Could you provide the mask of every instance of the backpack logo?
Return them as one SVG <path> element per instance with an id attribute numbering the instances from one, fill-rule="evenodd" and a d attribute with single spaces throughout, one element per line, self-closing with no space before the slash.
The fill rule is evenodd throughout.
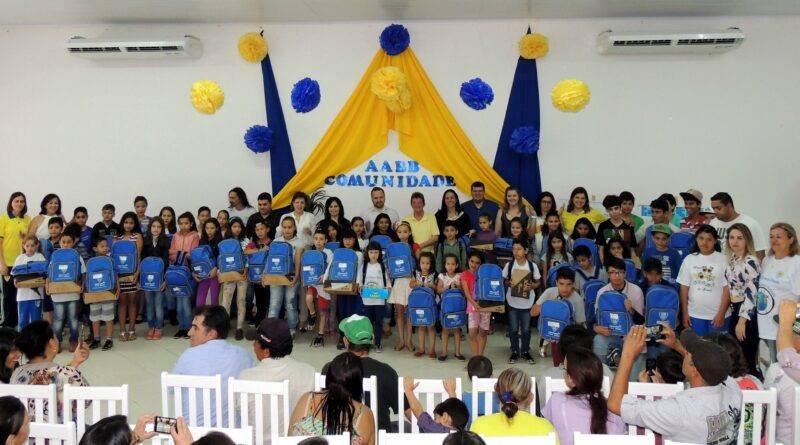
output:
<path id="1" fill-rule="evenodd" d="M 68 265 L 60 265 L 59 264 L 58 269 L 61 273 L 66 273 L 68 270 Z"/>
<path id="2" fill-rule="evenodd" d="M 612 313 L 610 314 L 609 315 L 610 321 L 612 325 L 617 326 L 620 324 L 619 315 L 620 314 Z"/>
<path id="3" fill-rule="evenodd" d="M 278 265 L 280 263 L 281 259 L 279 258 L 272 258 L 272 260 L 273 264 Z"/>
<path id="4" fill-rule="evenodd" d="M 147 275 L 146 278 L 147 282 L 150 283 L 154 282 L 155 277 L 153 276 L 155 275 Z"/>
<path id="5" fill-rule="evenodd" d="M 339 270 L 343 272 L 346 271 L 348 266 L 347 263 L 341 262 L 343 263 L 338 263 L 337 267 L 338 265 Z"/>
<path id="6" fill-rule="evenodd" d="M 226 258 L 225 259 L 226 263 L 231 264 L 234 262 L 234 258 L 232 257 L 228 257 Z"/>
<path id="7" fill-rule="evenodd" d="M 669 317 L 669 313 L 665 311 L 660 311 L 658 314 L 659 319 L 662 321 L 667 321 L 667 320 Z"/>
<path id="8" fill-rule="evenodd" d="M 93 279 L 98 282 L 102 282 L 103 278 L 103 274 L 99 273 L 95 274 L 93 274 Z"/>
<path id="9" fill-rule="evenodd" d="M 500 285 L 500 282 L 495 280 L 490 282 L 491 291 L 493 292 L 497 292 Z"/>
<path id="10" fill-rule="evenodd" d="M 118 258 L 121 264 L 125 265 L 127 262 L 128 257 L 126 256 L 119 256 Z"/>

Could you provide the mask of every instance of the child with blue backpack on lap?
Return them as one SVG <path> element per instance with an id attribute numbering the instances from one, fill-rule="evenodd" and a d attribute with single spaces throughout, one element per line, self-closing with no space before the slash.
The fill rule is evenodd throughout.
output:
<path id="1" fill-rule="evenodd" d="M 429 288 L 433 290 L 437 290 L 437 275 L 434 269 L 435 256 L 430 252 L 421 252 L 417 262 L 417 268 L 414 278 L 409 286 L 413 289 L 420 286 Z M 438 358 L 435 352 L 436 330 L 435 326 L 420 327 L 416 329 L 417 331 L 419 350 L 414 353 L 415 357 L 420 357 L 426 354 L 431 358 Z M 426 335 L 430 342 L 430 346 L 426 349 Z"/>
<path id="2" fill-rule="evenodd" d="M 530 339 L 531 333 L 530 328 L 533 303 L 535 298 L 534 289 L 539 288 L 539 281 L 542 277 L 537 266 L 532 262 L 528 260 L 528 247 L 526 242 L 519 238 L 515 238 L 512 243 L 513 260 L 505 265 L 503 275 L 506 286 L 507 315 L 509 322 L 509 336 L 511 344 L 511 354 L 508 360 L 508 364 L 514 364 L 520 357 L 533 365 L 534 360 L 530 353 Z M 513 280 L 513 274 L 516 270 L 527 271 L 530 275 L 523 279 L 521 283 Z"/>
<path id="3" fill-rule="evenodd" d="M 308 284 L 305 295 L 305 302 L 308 308 L 308 330 L 314 329 L 318 319 L 318 333 L 310 345 L 313 347 L 320 347 L 324 346 L 324 339 L 327 316 L 327 312 L 330 305 L 331 296 L 325 291 L 323 283 L 328 271 L 326 267 L 324 273 L 320 275 L 319 283 L 315 284 Z M 316 250 L 322 252 L 325 258 L 325 263 L 330 267 L 333 258 L 333 254 L 329 249 L 325 248 L 326 242 L 326 232 L 322 229 L 317 229 L 312 237 L 313 247 Z M 315 307 L 315 299 L 316 301 L 316 310 Z"/>
<path id="4" fill-rule="evenodd" d="M 18 328 L 21 332 L 30 322 L 41 320 L 42 316 L 42 300 L 44 292 L 44 288 L 40 287 L 38 288 L 17 288 L 17 295 L 18 321 Z M 42 262 L 46 261 L 44 256 L 38 251 L 40 243 L 34 234 L 26 237 L 23 246 L 23 253 L 16 258 L 13 266 L 16 267 L 32 262 L 38 261 Z M 18 282 L 15 277 L 14 281 L 15 287 Z"/>
<path id="5" fill-rule="evenodd" d="M 113 348 L 113 337 L 115 301 L 103 301 L 89 304 L 89 317 L 92 327 L 92 339 L 89 343 L 89 349 L 97 349 L 101 345 L 100 326 L 101 322 L 105 322 L 105 335 L 106 339 L 101 349 L 105 351 Z M 108 241 L 105 237 L 96 237 L 92 239 L 93 257 L 109 256 L 110 252 L 110 248 Z"/>
<path id="6" fill-rule="evenodd" d="M 572 323 L 580 325 L 584 325 L 586 321 L 584 301 L 583 297 L 577 293 L 574 285 L 576 274 L 571 268 L 563 267 L 556 270 L 556 286 L 546 289 L 537 300 L 531 311 L 531 315 L 535 317 L 542 315 L 542 307 L 545 302 L 552 301 L 566 300 L 572 305 Z M 553 362 L 553 366 L 559 366 L 564 359 L 557 342 L 550 342 L 552 356 Z"/>
<path id="7" fill-rule="evenodd" d="M 445 272 L 444 259 L 447 254 L 451 254 L 455 256 L 458 264 L 466 264 L 467 258 L 467 248 L 461 240 L 457 238 L 458 232 L 458 226 L 455 221 L 444 221 L 443 230 L 444 239 L 440 242 L 436 251 L 436 269 L 440 274 Z"/>
<path id="8" fill-rule="evenodd" d="M 241 280 L 223 283 L 221 287 L 222 299 L 222 304 L 230 316 L 231 312 L 230 309 L 235 292 L 236 295 L 236 306 L 237 310 L 236 327 L 234 338 L 238 341 L 244 339 L 244 324 L 246 312 L 246 301 L 248 289 L 248 283 L 246 269 Z M 246 229 L 245 224 L 241 218 L 234 216 L 228 222 L 228 230 L 226 234 L 226 239 L 230 239 L 237 240 L 243 253 L 251 243 L 250 239 L 246 235 Z"/>
<path id="9" fill-rule="evenodd" d="M 453 289 L 461 289 L 458 257 L 452 253 L 446 253 L 444 261 L 444 272 L 440 273 L 438 277 L 437 291 L 442 297 L 446 290 Z M 442 353 L 437 359 L 442 362 L 446 361 L 448 355 L 449 337 L 452 331 L 454 338 L 455 348 L 454 357 L 461 362 L 466 361 L 466 359 L 461 353 L 461 337 L 459 329 L 453 328 L 447 328 L 443 326 L 441 335 L 442 337 Z M 447 222 L 445 226 L 445 231 L 447 231 Z M 424 343 L 419 346 L 422 348 Z"/>
<path id="10" fill-rule="evenodd" d="M 169 262 L 169 243 L 167 240 L 165 224 L 160 217 L 154 217 L 150 219 L 144 238 L 144 243 L 142 255 L 143 258 L 154 257 L 161 258 L 165 269 Z M 164 299 L 165 281 L 159 290 L 155 291 L 145 290 L 146 316 L 149 328 L 146 339 L 151 340 L 157 340 L 161 339 L 163 335 L 164 315 Z"/>
<path id="11" fill-rule="evenodd" d="M 370 242 L 366 248 L 366 257 L 359 269 L 358 276 L 358 292 L 363 294 L 362 292 L 364 288 L 391 288 L 391 283 L 383 261 L 381 246 L 375 242 Z M 363 312 L 373 325 L 374 345 L 378 353 L 382 352 L 382 326 L 386 300 L 379 298 L 362 297 Z"/>
<path id="12" fill-rule="evenodd" d="M 219 305 L 219 296 L 220 284 L 218 280 L 218 267 L 213 267 L 206 278 L 202 278 L 193 272 L 193 277 L 198 284 L 197 289 L 196 306 L 204 306 L 208 297 L 211 305 Z M 222 241 L 221 229 L 218 221 L 214 218 L 209 217 L 205 221 L 202 226 L 199 244 L 201 246 L 205 245 L 209 246 L 212 252 L 212 258 L 216 258 L 219 254 L 218 247 L 219 242 Z"/>

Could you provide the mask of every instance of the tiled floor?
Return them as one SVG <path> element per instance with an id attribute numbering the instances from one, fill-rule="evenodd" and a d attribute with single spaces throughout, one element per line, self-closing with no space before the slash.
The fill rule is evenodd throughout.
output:
<path id="1" fill-rule="evenodd" d="M 171 370 L 177 358 L 188 346 L 189 340 L 177 340 L 170 338 L 176 328 L 166 327 L 164 338 L 158 341 L 148 341 L 143 338 L 147 330 L 146 325 L 138 325 L 137 330 L 139 338 L 132 342 L 120 342 L 115 339 L 115 347 L 109 351 L 94 350 L 81 369 L 92 386 L 117 386 L 125 383 L 129 385 L 131 421 L 143 413 L 157 413 L 161 412 L 160 381 L 160 372 Z M 417 358 L 407 351 L 396 352 L 392 349 L 396 335 L 384 340 L 385 348 L 379 355 L 373 351 L 372 356 L 393 366 L 400 376 L 409 375 L 419 378 L 461 377 L 465 387 L 468 388 L 465 364 L 450 357 L 445 363 L 426 357 Z M 309 346 L 313 336 L 307 333 L 298 335 L 292 357 L 310 364 L 319 370 L 338 353 L 335 338 L 328 336 L 324 348 L 313 348 Z M 502 325 L 489 337 L 485 355 L 495 363 L 495 376 L 510 365 L 505 364 L 509 354 L 509 343 Z M 553 365 L 550 357 L 541 359 L 536 355 L 536 365 L 518 362 L 517 366 L 534 375 Z M 228 340 L 239 345 L 252 353 L 252 343 L 246 340 L 237 342 L 232 339 Z M 67 363 L 71 357 L 67 351 L 55 358 L 57 363 Z M 538 337 L 534 336 L 532 340 L 532 354 L 538 353 Z M 462 352 L 469 358 L 469 342 L 462 342 Z"/>

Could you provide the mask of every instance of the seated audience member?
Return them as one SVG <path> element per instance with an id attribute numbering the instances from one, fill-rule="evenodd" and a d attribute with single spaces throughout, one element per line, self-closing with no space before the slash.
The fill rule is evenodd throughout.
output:
<path id="1" fill-rule="evenodd" d="M 601 264 L 595 264 L 591 251 L 588 246 L 577 246 L 573 251 L 573 256 L 577 266 L 575 269 L 575 280 L 574 284 L 575 290 L 582 295 L 585 283 L 590 280 L 598 279 L 607 283 L 608 277 L 606 272 Z"/>
<path id="2" fill-rule="evenodd" d="M 305 394 L 298 400 L 290 420 L 289 436 L 308 436 L 339 435 L 349 431 L 352 445 L 374 445 L 376 437 L 373 415 L 369 407 L 361 403 L 363 392 L 363 381 L 362 362 L 359 357 L 349 352 L 344 352 L 337 356 L 330 364 L 325 374 L 326 378 L 325 389 L 319 392 L 310 392 Z"/>
<path id="3" fill-rule="evenodd" d="M 456 431 L 449 434 L 443 441 L 442 445 L 486 445 L 485 441 L 477 434 L 471 431 L 465 431 Z"/>
<path id="4" fill-rule="evenodd" d="M 687 216 L 680 221 L 680 229 L 685 232 L 694 233 L 698 227 L 704 224 L 709 224 L 712 219 L 710 215 L 701 212 L 703 196 L 701 192 L 695 189 L 690 189 L 679 194 L 684 202 L 684 207 L 687 212 Z"/>
<path id="5" fill-rule="evenodd" d="M 644 295 L 645 295 L 650 287 L 654 285 L 663 285 L 674 286 L 668 281 L 664 279 L 662 262 L 656 258 L 649 258 L 644 261 L 642 271 L 644 276 L 644 280 L 640 286 Z"/>
<path id="6" fill-rule="evenodd" d="M 634 227 L 625 222 L 621 209 L 622 201 L 617 195 L 607 195 L 603 201 L 603 205 L 609 215 L 609 219 L 599 224 L 597 230 L 596 243 L 599 249 L 606 245 L 608 240 L 615 238 L 622 239 L 630 248 L 635 249 L 638 247 L 636 240 Z M 603 259 L 603 253 L 601 249 L 601 262 Z"/>
<path id="7" fill-rule="evenodd" d="M 30 418 L 28 410 L 20 400 L 13 396 L 4 396 L 0 398 L 0 444 L 9 445 L 21 445 L 27 443 L 28 437 L 30 430 Z"/>
<path id="8" fill-rule="evenodd" d="M 0 367 L 0 384 L 8 384 L 11 376 L 14 371 L 19 365 L 21 354 L 20 350 L 14 344 L 19 335 L 20 333 L 11 328 L 0 327 Z"/>
<path id="9" fill-rule="evenodd" d="M 158 434 L 154 431 L 145 431 L 147 424 L 152 424 L 155 419 L 155 414 L 145 414 L 139 417 L 136 424 L 132 430 L 125 415 L 114 415 L 101 419 L 92 425 L 88 426 L 78 445 L 125 445 L 138 444 L 154 437 Z M 180 445 L 176 441 L 176 445 Z"/>
<path id="10" fill-rule="evenodd" d="M 569 391 L 565 393 L 561 392 L 554 392 L 542 410 L 542 415 L 552 423 L 558 432 L 561 445 L 572 445 L 575 431 L 587 434 L 626 434 L 626 425 L 619 416 L 608 411 L 606 398 L 603 394 L 603 366 L 600 360 L 591 350 L 582 348 L 572 348 L 565 357 L 563 374 Z"/>
<path id="11" fill-rule="evenodd" d="M 413 392 L 418 385 L 414 383 L 414 378 L 406 376 L 403 380 L 404 384 L 404 393 L 409 402 L 410 410 L 417 419 L 417 423 L 421 433 L 448 433 L 454 430 L 464 430 L 467 424 L 469 417 L 468 409 L 462 400 L 458 399 L 455 391 L 456 385 L 454 378 L 447 378 L 443 380 L 443 386 L 449 397 L 435 407 L 433 417 L 428 413 L 424 411 L 420 402 Z"/>
<path id="12" fill-rule="evenodd" d="M 572 305 L 573 313 L 573 319 L 576 324 L 584 325 L 586 321 L 584 303 L 583 297 L 577 293 L 574 287 L 575 272 L 570 268 L 561 268 L 556 271 L 556 286 L 547 288 L 538 299 L 531 309 L 531 315 L 535 317 L 540 315 L 542 306 L 547 301 L 567 300 Z M 558 366 L 563 360 L 562 353 L 559 349 L 557 344 L 553 344 L 552 348 L 553 366 Z"/>
<path id="13" fill-rule="evenodd" d="M 666 200 L 658 198 L 650 203 L 651 209 L 652 223 L 648 225 L 644 225 L 639 228 L 636 233 L 636 237 L 640 253 L 653 246 L 652 233 L 652 229 L 655 224 L 666 224 L 673 233 L 681 231 L 678 227 L 671 224 L 670 204 Z"/>
<path id="14" fill-rule="evenodd" d="M 679 353 L 670 349 L 659 354 L 655 360 L 655 368 L 651 370 L 647 369 L 639 372 L 639 382 L 646 383 L 660 383 L 673 384 L 686 381 L 682 370 L 683 362 L 683 356 Z"/>
<path id="15" fill-rule="evenodd" d="M 646 335 L 644 326 L 634 326 L 625 340 L 621 360 L 608 400 L 609 411 L 620 415 L 626 423 L 650 429 L 659 434 L 666 440 L 691 443 L 711 443 L 722 445 L 735 444 L 741 415 L 742 393 L 735 381 L 729 377 L 731 366 L 729 355 L 717 344 L 700 338 L 690 329 L 684 330 L 679 342 L 671 329 L 664 324 L 665 339 L 659 341 L 683 355 L 683 371 L 691 387 L 672 396 L 653 401 L 640 399 L 633 395 L 626 395 L 633 365 L 645 347 Z"/>
<path id="16" fill-rule="evenodd" d="M 259 362 L 256 366 L 242 371 L 237 378 L 244 380 L 275 382 L 289 381 L 289 403 L 291 407 L 304 393 L 314 390 L 314 378 L 315 370 L 313 366 L 296 360 L 290 356 L 293 349 L 293 341 L 286 321 L 281 319 L 264 319 L 257 328 L 247 333 L 247 340 L 253 340 L 253 347 L 255 355 Z M 271 444 L 270 408 L 267 404 L 263 412 L 264 438 L 264 445 Z M 255 405 L 253 401 L 248 412 L 250 417 L 249 424 L 255 426 Z"/>
<path id="17" fill-rule="evenodd" d="M 249 353 L 243 348 L 232 344 L 226 341 L 230 327 L 230 323 L 228 315 L 224 308 L 218 305 L 208 305 L 195 307 L 191 328 L 189 332 L 190 340 L 190 346 L 181 354 L 172 370 L 172 374 L 202 376 L 213 376 L 218 374 L 222 375 L 223 394 L 227 394 L 227 382 L 229 377 L 238 377 L 244 370 L 253 366 L 254 362 Z M 188 391 L 184 389 L 182 412 L 188 416 L 189 410 Z M 227 425 L 228 415 L 227 397 L 222 399 L 223 414 L 223 425 Z M 203 425 L 204 413 L 200 409 L 197 414 L 196 425 Z M 211 410 L 209 414 L 212 419 L 216 418 L 216 406 L 211 403 Z"/>
<path id="18" fill-rule="evenodd" d="M 490 437 L 495 436 L 533 436 L 546 435 L 551 432 L 556 432 L 552 424 L 547 420 L 530 414 L 527 410 L 533 398 L 530 376 L 519 368 L 511 367 L 501 373 L 495 385 L 495 394 L 501 404 L 501 412 L 477 418 L 471 425 L 471 431 Z"/>
<path id="19" fill-rule="evenodd" d="M 661 263 L 664 278 L 677 278 L 682 261 L 680 254 L 675 250 L 669 247 L 669 240 L 672 233 L 668 225 L 664 224 L 654 224 L 651 229 L 651 234 L 653 242 L 651 247 L 644 250 L 642 254 L 642 262 L 650 258 L 657 258 Z"/>
<path id="20" fill-rule="evenodd" d="M 493 374 L 493 366 L 491 360 L 483 356 L 474 356 L 467 362 L 467 371 L 470 382 L 474 376 L 480 379 L 491 378 Z M 466 405 L 469 413 L 469 417 L 468 426 L 471 422 L 472 416 L 472 401 L 473 393 L 470 391 L 463 391 L 461 398 Z M 480 392 L 478 395 L 478 412 L 477 416 L 482 416 L 486 414 L 485 409 L 485 401 L 486 393 Z M 493 398 L 492 401 L 492 412 L 499 412 L 499 407 L 498 400 Z"/>
<path id="21" fill-rule="evenodd" d="M 204 436 L 196 440 L 195 441 L 185 421 L 181 416 L 176 419 L 176 425 L 171 429 L 170 434 L 175 445 L 236 445 L 236 443 L 224 433 L 217 431 L 213 431 L 209 432 Z M 306 445 L 303 441 L 299 442 L 304 445 Z"/>
<path id="22" fill-rule="evenodd" d="M 800 323 L 796 319 L 797 303 L 790 300 L 782 300 L 779 309 L 779 328 L 777 337 L 778 361 L 770 366 L 765 375 L 765 387 L 776 388 L 778 395 L 776 441 L 783 444 L 796 443 L 800 438 L 793 436 L 793 429 L 798 421 L 794 416 L 797 408 L 794 404 L 795 388 L 800 380 L 800 327 Z"/>

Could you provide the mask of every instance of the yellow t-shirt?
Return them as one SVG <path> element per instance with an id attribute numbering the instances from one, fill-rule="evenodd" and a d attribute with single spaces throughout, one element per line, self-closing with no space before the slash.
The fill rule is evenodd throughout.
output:
<path id="1" fill-rule="evenodd" d="M 583 218 L 589 219 L 594 226 L 609 218 L 596 209 L 592 208 L 588 213 L 577 214 L 564 210 L 561 216 L 563 226 L 567 235 L 571 234 L 578 219 Z"/>
<path id="2" fill-rule="evenodd" d="M 0 237 L 3 241 L 3 256 L 5 260 L 5 264 L 10 268 L 14 265 L 16 258 L 21 254 L 22 250 L 23 241 L 26 235 L 31 221 L 29 216 L 25 216 L 21 218 L 17 217 L 11 217 L 5 212 L 0 218 Z"/>
<path id="3" fill-rule="evenodd" d="M 435 216 L 432 214 L 425 212 L 422 219 L 418 220 L 414 218 L 413 214 L 407 216 L 402 220 L 408 222 L 411 227 L 411 232 L 416 244 L 421 244 L 434 236 L 438 236 L 440 234 Z M 430 245 L 420 250 L 424 252 L 434 252 L 434 246 Z"/>
<path id="4" fill-rule="evenodd" d="M 515 415 L 510 421 L 503 412 L 490 415 L 478 417 L 472 424 L 470 430 L 475 433 L 490 436 L 535 436 L 546 435 L 551 432 L 556 433 L 554 426 L 546 419 L 533 415 L 526 411 L 520 410 Z"/>

